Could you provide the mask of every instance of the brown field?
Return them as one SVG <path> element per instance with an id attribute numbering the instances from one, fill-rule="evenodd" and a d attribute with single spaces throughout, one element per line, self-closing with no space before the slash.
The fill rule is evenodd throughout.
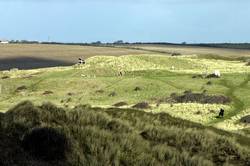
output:
<path id="1" fill-rule="evenodd" d="M 12 68 L 25 69 L 30 69 L 47 67 L 62 66 L 68 66 L 77 63 L 79 57 L 86 59 L 93 56 L 104 55 L 115 56 L 137 54 L 160 53 L 167 54 L 174 53 L 178 53 L 186 55 L 195 54 L 201 57 L 206 58 L 211 58 L 233 59 L 231 60 L 240 59 L 250 59 L 250 50 L 244 49 L 234 49 L 218 48 L 204 47 L 186 46 L 164 45 L 125 45 L 112 47 L 88 46 L 66 45 L 57 45 L 35 44 L 8 44 L 6 45 L 0 45 L 0 70 L 8 70 Z"/>
<path id="2" fill-rule="evenodd" d="M 79 57 L 84 58 L 88 58 L 92 56 L 101 55 L 108 55 L 115 56 L 133 54 L 144 54 L 149 52 L 147 51 L 137 50 L 121 48 L 99 47 L 89 46 L 84 46 L 62 45 L 56 45 L 34 44 L 8 44 L 6 45 L 0 45 L 0 70 L 7 70 L 12 68 L 27 69 L 58 66 L 65 66 L 72 65 L 77 63 Z"/>
<path id="3" fill-rule="evenodd" d="M 186 55 L 195 54 L 199 55 L 203 57 L 210 56 L 217 56 L 222 58 L 226 58 L 230 59 L 230 58 L 234 59 L 241 58 L 250 58 L 250 49 L 240 49 L 220 48 L 206 47 L 192 46 L 188 46 L 182 45 L 184 46 L 176 45 L 154 45 L 146 44 L 144 45 L 133 45 L 125 46 L 132 48 L 147 51 L 156 51 L 164 53 L 180 53 Z"/>

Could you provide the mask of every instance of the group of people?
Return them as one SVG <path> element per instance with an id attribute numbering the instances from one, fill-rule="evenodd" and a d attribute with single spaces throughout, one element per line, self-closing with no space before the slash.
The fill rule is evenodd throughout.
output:
<path id="1" fill-rule="evenodd" d="M 79 65 L 84 64 L 85 64 L 85 60 L 81 58 L 78 59 L 78 64 L 81 64 Z"/>

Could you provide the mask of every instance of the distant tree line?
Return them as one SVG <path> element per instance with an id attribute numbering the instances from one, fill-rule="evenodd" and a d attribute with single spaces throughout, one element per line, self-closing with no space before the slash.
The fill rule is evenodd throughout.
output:
<path id="1" fill-rule="evenodd" d="M 98 46 L 105 46 L 124 45 L 143 45 L 147 44 L 148 45 L 167 45 L 184 46 L 182 45 L 189 46 L 210 47 L 217 48 L 223 48 L 242 49 L 250 49 L 250 43 L 197 43 L 199 44 L 194 43 L 190 43 L 190 44 L 185 42 L 179 43 L 160 42 L 124 42 L 123 40 L 119 40 L 112 42 L 102 43 L 101 41 L 97 41 L 88 43 L 84 43 L 76 42 L 78 43 L 68 42 L 57 42 L 39 41 L 21 40 L 12 40 L 8 42 L 10 43 L 19 44 L 47 44 L 66 45 L 79 45 Z"/>

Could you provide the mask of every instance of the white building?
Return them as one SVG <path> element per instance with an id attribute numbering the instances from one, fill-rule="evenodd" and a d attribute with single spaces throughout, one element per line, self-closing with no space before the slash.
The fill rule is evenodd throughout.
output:
<path id="1" fill-rule="evenodd" d="M 10 41 L 4 40 L 0 40 L 0 44 L 8 44 L 9 42 Z"/>

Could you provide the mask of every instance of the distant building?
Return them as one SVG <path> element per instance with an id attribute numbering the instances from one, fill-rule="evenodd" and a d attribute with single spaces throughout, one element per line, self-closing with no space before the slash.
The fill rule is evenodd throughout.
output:
<path id="1" fill-rule="evenodd" d="M 0 40 L 0 44 L 8 44 L 10 42 L 7 40 Z"/>

